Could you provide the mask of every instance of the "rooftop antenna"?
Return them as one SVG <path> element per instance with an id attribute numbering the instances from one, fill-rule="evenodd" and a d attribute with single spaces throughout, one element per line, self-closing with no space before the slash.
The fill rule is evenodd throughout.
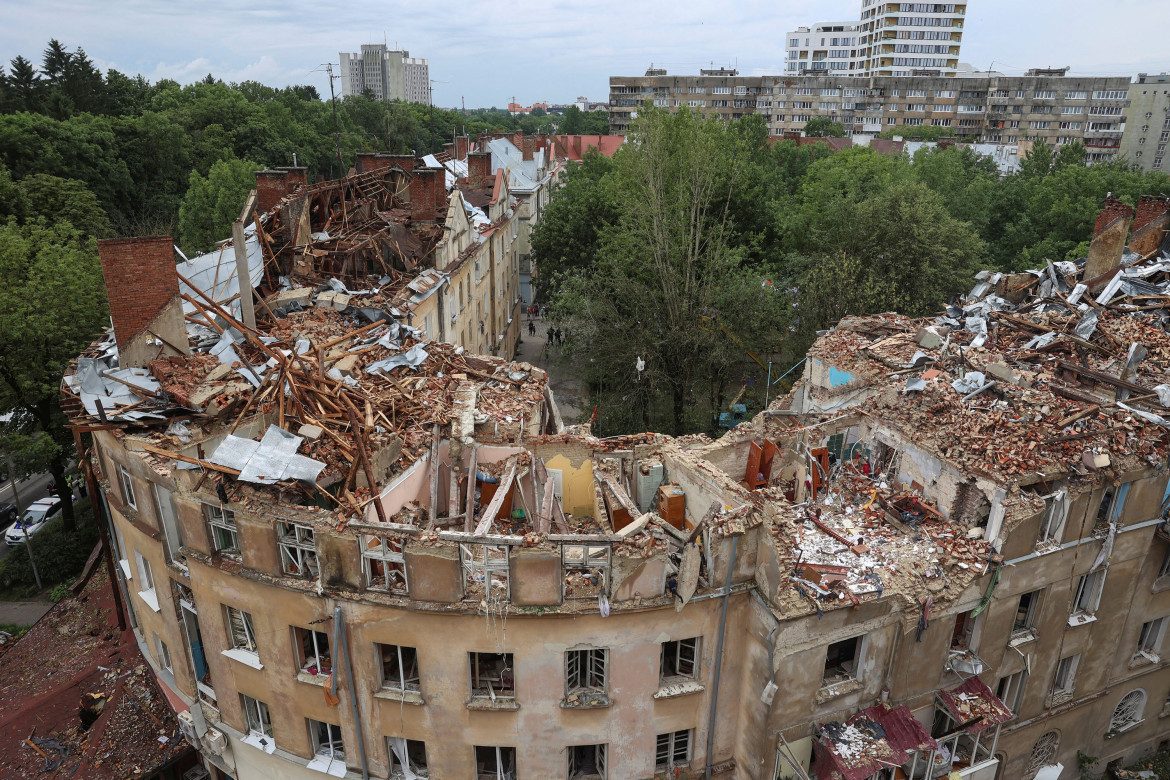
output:
<path id="1" fill-rule="evenodd" d="M 333 74 L 332 62 L 321 66 L 329 77 L 334 128 L 335 144 L 337 158 L 342 172 L 344 172 L 345 168 L 340 146 L 340 133 L 338 121 L 336 98 L 334 86 L 334 80 L 339 77 Z"/>

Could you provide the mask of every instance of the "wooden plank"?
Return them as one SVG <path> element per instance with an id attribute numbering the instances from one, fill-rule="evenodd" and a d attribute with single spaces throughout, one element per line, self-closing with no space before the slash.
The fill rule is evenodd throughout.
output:
<path id="1" fill-rule="evenodd" d="M 430 495 L 429 516 L 432 527 L 439 516 L 439 486 L 440 460 L 439 453 L 441 440 L 439 424 L 435 423 L 433 427 L 430 457 L 431 464 L 430 483 Z"/>
<path id="2" fill-rule="evenodd" d="M 496 491 L 473 533 L 476 537 L 486 535 L 510 490 L 517 468 L 517 462 L 513 457 Z"/>
<path id="3" fill-rule="evenodd" d="M 471 452 L 468 474 L 467 483 L 466 506 L 464 528 L 465 532 L 470 533 L 472 530 L 472 524 L 474 520 L 474 515 L 476 496 L 477 472 L 477 448 L 473 446 Z"/>
<path id="4" fill-rule="evenodd" d="M 547 475 L 543 489 L 544 495 L 539 517 L 538 533 L 545 534 L 549 532 L 552 520 L 553 509 L 553 505 L 555 498 L 555 483 L 552 475 Z"/>

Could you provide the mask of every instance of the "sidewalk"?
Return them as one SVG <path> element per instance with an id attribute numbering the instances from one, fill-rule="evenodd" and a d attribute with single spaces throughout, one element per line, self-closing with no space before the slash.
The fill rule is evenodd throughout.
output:
<path id="1" fill-rule="evenodd" d="M 22 626 L 33 624 L 52 608 L 53 604 L 47 600 L 41 601 L 0 601 L 0 624 L 12 624 Z"/>
<path id="2" fill-rule="evenodd" d="M 547 334 L 550 323 L 542 319 L 534 320 L 536 336 L 529 335 L 528 327 L 529 317 L 525 312 L 521 323 L 522 341 L 516 352 L 515 360 L 530 363 L 548 371 L 551 388 L 565 424 L 569 425 L 584 421 L 588 396 L 576 370 L 562 356 L 560 347 L 549 345 Z"/>

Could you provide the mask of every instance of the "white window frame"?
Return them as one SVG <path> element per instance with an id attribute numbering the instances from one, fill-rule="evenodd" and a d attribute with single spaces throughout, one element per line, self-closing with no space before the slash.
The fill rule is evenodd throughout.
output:
<path id="1" fill-rule="evenodd" d="M 569 649 L 565 653 L 566 674 L 565 681 L 566 696 L 570 694 L 597 694 L 606 695 L 608 691 L 608 649 L 600 648 Z"/>
<path id="2" fill-rule="evenodd" d="M 383 643 L 375 643 L 378 666 L 382 689 L 401 691 L 420 691 L 420 678 L 417 648 Z M 388 680 L 385 671 L 385 659 L 387 651 L 391 649 L 398 664 L 398 680 Z M 403 650 L 410 650 L 414 655 L 413 668 L 414 672 L 411 676 L 407 670 L 407 661 L 403 656 Z"/>
<path id="3" fill-rule="evenodd" d="M 139 575 L 139 586 L 138 595 L 155 612 L 160 612 L 158 600 L 152 573 L 149 562 L 139 552 L 135 551 L 136 562 Z"/>
<path id="4" fill-rule="evenodd" d="M 135 510 L 138 510 L 137 502 L 131 475 L 124 465 L 119 463 L 117 466 L 118 470 L 119 482 L 124 504 Z"/>
<path id="5" fill-rule="evenodd" d="M 313 750 L 315 756 L 339 760 L 344 762 L 345 752 L 340 725 L 330 723 L 307 718 Z M 322 741 L 321 727 L 325 727 L 325 740 Z"/>
<path id="6" fill-rule="evenodd" d="M 601 744 L 569 746 L 565 749 L 567 753 L 567 780 L 574 780 L 578 778 L 598 776 L 603 780 L 608 780 L 607 765 L 607 744 Z M 586 775 L 576 765 L 576 751 L 582 748 L 593 748 L 594 758 L 594 773 Z"/>
<path id="7" fill-rule="evenodd" d="M 315 545 L 315 531 L 310 525 L 278 520 L 277 529 L 282 571 L 286 575 L 315 580 L 320 576 Z"/>
<path id="8" fill-rule="evenodd" d="M 1168 621 L 1166 617 L 1162 617 L 1143 623 L 1140 631 L 1137 645 L 1133 659 L 1133 663 L 1160 663 L 1160 652 Z"/>
<path id="9" fill-rule="evenodd" d="M 683 639 L 671 640 L 662 643 L 660 649 L 660 685 L 685 680 L 695 680 L 699 679 L 701 656 L 701 637 L 692 637 Z M 689 674 L 685 670 L 687 666 L 691 667 Z"/>
<path id="10" fill-rule="evenodd" d="M 244 742 L 271 754 L 275 750 L 275 745 L 269 708 L 267 704 L 245 694 L 240 694 L 247 732 Z"/>
<path id="11" fill-rule="evenodd" d="M 419 740 L 411 740 L 399 737 L 386 737 L 387 747 L 389 758 L 389 779 L 394 780 L 403 780 L 406 776 L 406 771 L 410 770 L 427 769 L 427 759 L 426 742 Z M 410 756 L 410 751 L 412 743 L 421 747 L 424 764 L 412 764 Z M 395 741 L 400 741 L 402 755 L 406 762 L 406 767 L 400 759 L 394 748 Z"/>
<path id="12" fill-rule="evenodd" d="M 1052 765 L 1055 761 L 1059 751 L 1060 735 L 1058 731 L 1050 731 L 1041 735 L 1030 752 L 1029 763 L 1025 772 L 1024 778 L 1033 778 L 1038 771 L 1045 766 Z"/>
<path id="13" fill-rule="evenodd" d="M 593 598 L 592 594 L 575 597 L 569 595 L 568 580 L 573 573 L 599 573 L 598 587 L 603 591 L 608 591 L 611 565 L 611 546 L 607 544 L 567 544 L 562 544 L 562 565 L 565 575 L 562 595 L 566 598 Z"/>
<path id="14" fill-rule="evenodd" d="M 1052 493 L 1040 497 L 1045 501 L 1045 505 L 1038 532 L 1036 545 L 1039 547 L 1044 546 L 1059 545 L 1063 536 L 1066 524 L 1069 507 L 1066 488 L 1060 488 Z"/>
<path id="15" fill-rule="evenodd" d="M 219 505 L 204 503 L 203 507 L 204 515 L 209 525 L 212 538 L 212 547 L 214 551 L 238 558 L 241 554 L 238 527 L 233 511 Z M 221 544 L 220 533 L 230 535 L 230 539 L 234 542 L 234 546 Z"/>
<path id="16" fill-rule="evenodd" d="M 483 597 L 489 600 L 509 600 L 510 596 L 509 546 L 475 543 L 465 544 L 461 543 L 459 547 L 463 573 L 465 599 L 471 594 L 476 586 L 483 586 Z M 495 595 L 501 589 L 503 593 L 502 599 Z"/>
<path id="17" fill-rule="evenodd" d="M 173 664 L 169 648 L 163 639 L 156 634 L 155 638 L 159 664 L 162 669 L 174 676 Z"/>
<path id="18" fill-rule="evenodd" d="M 1013 715 L 1018 715 L 1020 706 L 1023 700 L 1023 696 L 1026 686 L 1029 672 L 1025 669 L 1000 678 L 996 690 L 996 696 L 1012 711 Z"/>
<path id="19" fill-rule="evenodd" d="M 1144 721 L 1144 710 L 1147 703 L 1147 696 L 1145 691 L 1139 688 L 1129 692 L 1119 701 L 1113 712 L 1106 737 L 1114 736 L 1125 732 L 1137 726 Z"/>
<path id="20" fill-rule="evenodd" d="M 404 557 L 406 542 L 404 538 L 387 536 L 362 534 L 360 538 L 361 554 L 368 589 L 400 594 L 408 594 L 409 588 Z M 402 586 L 395 586 L 391 581 L 391 572 L 396 572 L 401 578 Z M 381 576 L 375 572 L 380 563 L 382 571 Z"/>
<path id="21" fill-rule="evenodd" d="M 1074 626 L 1093 621 L 1100 603 L 1107 572 L 1107 568 L 1092 572 L 1088 572 L 1080 577 L 1072 604 L 1072 609 L 1069 620 L 1069 625 Z"/>
<path id="22" fill-rule="evenodd" d="M 1077 653 L 1060 659 L 1055 671 L 1049 696 L 1049 706 L 1055 706 L 1071 699 L 1075 692 L 1075 679 L 1081 654 Z"/>
<path id="23" fill-rule="evenodd" d="M 232 643 L 232 649 L 258 655 L 258 646 L 251 614 L 230 606 L 225 606 L 225 611 L 228 628 L 228 636 Z"/>
<path id="24" fill-rule="evenodd" d="M 686 767 L 690 765 L 693 740 L 693 729 L 686 729 L 657 735 L 656 741 L 655 772 L 665 771 L 669 773 L 677 766 Z"/>
<path id="25" fill-rule="evenodd" d="M 153 487 L 153 493 L 160 523 L 164 534 L 165 546 L 170 560 L 184 568 L 186 567 L 185 560 L 181 552 L 183 541 L 181 531 L 178 524 L 172 491 L 154 482 Z"/>
<path id="26" fill-rule="evenodd" d="M 329 634 L 309 628 L 293 627 L 294 648 L 299 665 L 299 671 L 310 674 L 309 670 L 315 668 L 318 675 L 328 675 L 332 673 L 333 665 L 332 651 Z M 322 662 L 323 658 L 329 661 L 327 670 Z M 311 651 L 306 645 L 310 645 Z"/>

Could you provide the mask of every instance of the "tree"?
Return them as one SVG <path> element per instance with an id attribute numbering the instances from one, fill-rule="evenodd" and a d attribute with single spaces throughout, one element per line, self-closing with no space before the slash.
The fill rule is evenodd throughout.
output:
<path id="1" fill-rule="evenodd" d="M 567 107 L 558 129 L 561 134 L 572 135 L 581 134 L 584 126 L 584 121 L 581 110 L 574 104 Z"/>
<path id="2" fill-rule="evenodd" d="M 895 137 L 911 138 L 929 142 L 937 141 L 947 138 L 955 138 L 955 131 L 951 127 L 917 126 L 898 125 L 881 133 L 878 138 L 889 140 Z"/>
<path id="3" fill-rule="evenodd" d="M 8 88 L 7 92 L 12 111 L 33 111 L 39 109 L 43 82 L 32 63 L 20 55 L 10 61 L 10 71 L 7 81 Z"/>
<path id="4" fill-rule="evenodd" d="M 68 221 L 84 238 L 105 238 L 112 235 L 112 227 L 96 196 L 82 181 L 43 174 L 34 174 L 23 179 L 19 184 L 28 204 L 30 217 L 42 217 L 47 222 Z"/>
<path id="5" fill-rule="evenodd" d="M 59 485 L 65 485 L 66 463 L 74 445 L 59 404 L 61 380 L 67 366 L 100 333 L 108 317 L 101 272 L 93 239 L 85 239 L 68 223 L 49 224 L 40 219 L 21 226 L 12 219 L 0 229 L 0 343 L 0 415 L 13 415 L 2 427 L 6 446 L 17 454 L 17 478 L 46 468 Z M 74 529 L 74 512 L 70 494 L 62 490 L 64 524 L 69 531 Z"/>
<path id="6" fill-rule="evenodd" d="M 844 137 L 848 134 L 845 128 L 841 123 L 832 121 L 825 117 L 815 117 L 805 124 L 803 129 L 804 133 L 807 137 Z"/>
<path id="7" fill-rule="evenodd" d="M 215 162 L 206 178 L 193 171 L 190 175 L 188 191 L 180 203 L 178 224 L 181 243 L 189 255 L 210 250 L 215 243 L 230 237 L 232 225 L 239 216 L 249 192 L 255 185 L 255 172 L 258 166 L 254 163 L 233 157 Z"/>

